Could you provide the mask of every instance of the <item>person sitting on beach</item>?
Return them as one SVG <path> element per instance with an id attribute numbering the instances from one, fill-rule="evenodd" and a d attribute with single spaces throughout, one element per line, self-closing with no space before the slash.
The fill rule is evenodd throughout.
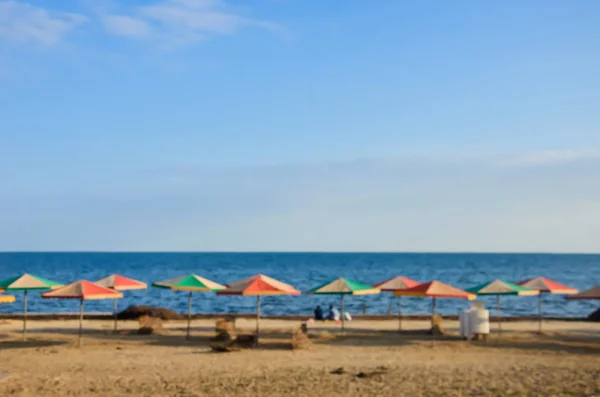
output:
<path id="1" fill-rule="evenodd" d="M 327 318 L 329 320 L 335 321 L 339 321 L 340 319 L 340 314 L 338 310 L 332 305 L 330 305 L 329 312 Z"/>
<path id="2" fill-rule="evenodd" d="M 314 319 L 318 321 L 322 321 L 325 320 L 322 308 L 319 306 L 317 306 L 314 311 Z"/>

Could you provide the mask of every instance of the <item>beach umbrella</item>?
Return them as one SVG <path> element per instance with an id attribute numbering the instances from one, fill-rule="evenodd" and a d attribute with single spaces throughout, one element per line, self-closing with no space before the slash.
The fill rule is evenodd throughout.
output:
<path id="1" fill-rule="evenodd" d="M 542 323 L 543 319 L 542 304 L 542 294 L 546 293 L 564 295 L 572 295 L 578 293 L 578 290 L 543 277 L 538 277 L 521 281 L 516 284 L 528 288 L 537 290 L 541 293 L 538 296 L 539 329 L 540 334 L 542 331 Z"/>
<path id="2" fill-rule="evenodd" d="M 600 300 L 600 284 L 589 289 L 570 296 L 565 297 L 568 300 Z"/>
<path id="3" fill-rule="evenodd" d="M 217 295 L 228 295 L 251 296 L 256 296 L 256 342 L 258 343 L 260 328 L 260 306 L 261 296 L 282 295 L 300 295 L 300 291 L 297 290 L 292 286 L 267 276 L 260 274 L 228 284 L 226 289 L 217 292 Z"/>
<path id="4" fill-rule="evenodd" d="M 344 324 L 345 320 L 344 313 L 344 295 L 359 295 L 376 294 L 380 293 L 380 289 L 367 284 L 360 283 L 343 278 L 339 278 L 337 279 L 314 288 L 307 292 L 309 294 L 336 295 L 340 295 L 341 317 L 342 333 L 344 330 Z"/>
<path id="5" fill-rule="evenodd" d="M 188 300 L 188 315 L 186 339 L 190 338 L 191 317 L 192 309 L 192 292 L 213 292 L 225 289 L 226 287 L 213 281 L 194 274 L 190 274 L 176 278 L 159 282 L 153 283 L 152 286 L 177 291 L 189 291 Z"/>
<path id="6" fill-rule="evenodd" d="M 80 301 L 79 332 L 79 336 L 78 345 L 81 346 L 82 342 L 83 316 L 83 304 L 85 300 L 117 299 L 124 297 L 121 293 L 112 289 L 103 287 L 89 281 L 81 280 L 42 294 L 42 298 L 51 299 L 76 299 Z"/>
<path id="7" fill-rule="evenodd" d="M 8 295 L 0 294 L 0 303 L 14 303 L 15 301 L 15 297 L 11 295 Z"/>
<path id="8" fill-rule="evenodd" d="M 529 296 L 540 295 L 538 290 L 528 288 L 505 281 L 501 280 L 493 280 L 465 290 L 468 292 L 477 295 L 495 295 L 497 302 L 498 321 L 499 331 L 501 332 L 502 328 L 501 326 L 502 322 L 501 305 L 500 299 L 501 295 L 506 295 Z"/>
<path id="9" fill-rule="evenodd" d="M 475 298 L 475 295 L 435 280 L 433 281 L 427 282 L 405 290 L 398 290 L 394 292 L 394 295 L 399 296 L 426 297 L 432 298 L 432 318 L 436 313 L 436 298 L 449 298 L 466 299 L 471 300 Z"/>
<path id="10" fill-rule="evenodd" d="M 5 291 L 23 291 L 23 336 L 23 340 L 26 340 L 27 328 L 27 306 L 28 290 L 45 290 L 57 288 L 63 286 L 59 283 L 36 276 L 25 273 L 11 278 L 0 281 L 0 290 Z"/>
<path id="11" fill-rule="evenodd" d="M 119 291 L 139 290 L 147 288 L 147 284 L 142 282 L 119 275 L 113 274 L 95 282 L 96 284 L 106 288 L 110 288 L 114 290 Z M 116 298 L 114 301 L 114 330 L 117 330 L 118 301 Z"/>
<path id="12" fill-rule="evenodd" d="M 403 276 L 397 276 L 382 282 L 373 285 L 373 287 L 379 288 L 383 292 L 393 292 L 399 290 L 403 290 L 414 287 L 420 284 L 419 282 L 413 280 Z M 402 296 L 398 296 L 398 308 L 399 330 L 402 331 Z"/>

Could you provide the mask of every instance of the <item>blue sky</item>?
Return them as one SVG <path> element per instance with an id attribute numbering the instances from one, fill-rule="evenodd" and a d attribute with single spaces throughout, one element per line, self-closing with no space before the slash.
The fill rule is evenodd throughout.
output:
<path id="1" fill-rule="evenodd" d="M 600 252 L 600 95 L 600 4 L 596 1 L 467 1 L 401 2 L 265 0 L 250 2 L 215 0 L 125 0 L 0 1 L 0 250 L 174 250 L 513 251 Z"/>

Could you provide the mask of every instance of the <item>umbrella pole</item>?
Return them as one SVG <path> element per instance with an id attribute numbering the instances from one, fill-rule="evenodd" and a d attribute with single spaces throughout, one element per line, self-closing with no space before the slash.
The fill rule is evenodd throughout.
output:
<path id="1" fill-rule="evenodd" d="M 82 338 L 83 318 L 83 299 L 80 299 L 80 307 L 79 330 L 78 347 L 81 347 L 82 345 Z"/>
<path id="2" fill-rule="evenodd" d="M 345 329 L 345 325 L 344 306 L 344 295 L 342 294 L 340 295 L 341 305 L 341 323 L 342 333 L 344 333 Z"/>
<path id="3" fill-rule="evenodd" d="M 117 320 L 118 306 L 117 299 L 114 299 L 114 331 L 117 331 Z"/>
<path id="4" fill-rule="evenodd" d="M 538 296 L 538 309 L 539 319 L 538 330 L 541 335 L 542 332 L 542 323 L 543 319 L 542 308 L 542 294 L 540 291 L 540 293 Z"/>
<path id="5" fill-rule="evenodd" d="M 27 322 L 27 307 L 28 303 L 27 298 L 27 290 L 24 290 L 24 299 L 23 318 L 23 341 L 25 341 L 27 336 L 26 328 Z"/>
<path id="6" fill-rule="evenodd" d="M 497 295 L 497 305 L 498 321 L 499 333 L 503 332 L 502 331 L 502 316 L 500 299 L 500 295 Z"/>
<path id="7" fill-rule="evenodd" d="M 188 309 L 187 324 L 187 328 L 186 339 L 189 340 L 190 338 L 191 319 L 192 305 L 192 293 L 190 290 L 188 298 Z"/>
<path id="8" fill-rule="evenodd" d="M 432 345 L 436 344 L 435 343 L 435 339 L 434 322 L 434 317 L 436 314 L 436 299 L 437 298 L 433 297 L 432 302 L 432 316 L 431 323 L 432 341 Z"/>
<path id="9" fill-rule="evenodd" d="M 258 345 L 259 336 L 260 330 L 260 295 L 257 295 L 256 308 L 256 337 L 255 344 Z"/>
<path id="10" fill-rule="evenodd" d="M 398 296 L 398 311 L 399 327 L 399 331 L 402 331 L 402 296 Z"/>

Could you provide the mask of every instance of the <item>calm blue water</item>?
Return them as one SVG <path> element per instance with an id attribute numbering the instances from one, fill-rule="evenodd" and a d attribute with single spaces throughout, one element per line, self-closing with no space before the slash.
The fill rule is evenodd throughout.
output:
<path id="1" fill-rule="evenodd" d="M 368 283 L 374 283 L 400 274 L 421 281 L 436 279 L 461 288 L 466 288 L 497 278 L 513 281 L 535 276 L 545 276 L 576 288 L 586 289 L 600 283 L 600 255 L 474 254 L 385 254 L 247 253 L 0 253 L 0 279 L 26 272 L 65 283 L 81 279 L 94 281 L 114 272 L 149 283 L 176 277 L 185 274 L 194 273 L 221 283 L 227 283 L 258 273 L 262 273 L 293 285 L 303 291 L 340 276 Z M 339 302 L 336 297 L 306 296 L 296 297 L 263 297 L 263 314 L 308 314 L 317 304 L 326 305 Z M 131 304 L 143 304 L 167 307 L 180 311 L 187 310 L 187 293 L 151 288 L 144 291 L 126 292 L 120 303 L 121 308 Z M 254 312 L 256 299 L 250 297 L 229 297 L 198 293 L 194 297 L 194 311 L 210 313 L 239 312 Z M 584 316 L 598 308 L 593 301 L 565 301 L 561 296 L 545 296 L 544 311 L 546 315 L 569 316 Z M 392 297 L 388 294 L 348 297 L 344 302 L 351 313 L 360 313 L 363 302 L 368 306 L 367 313 L 386 313 Z M 78 302 L 65 300 L 42 300 L 37 293 L 31 293 L 29 301 L 29 310 L 33 312 L 73 312 L 78 310 Z M 535 314 L 537 309 L 537 297 L 502 297 L 505 313 L 515 315 Z M 404 298 L 405 313 L 429 313 L 431 300 L 420 298 Z M 438 303 L 438 312 L 453 315 L 466 304 L 461 300 L 441 299 Z M 86 311 L 112 312 L 112 301 L 87 301 Z M 22 308 L 22 294 L 16 291 L 17 303 L 0 305 L 0 312 L 20 312 Z M 492 306 L 495 301 L 494 297 L 482 299 Z"/>

